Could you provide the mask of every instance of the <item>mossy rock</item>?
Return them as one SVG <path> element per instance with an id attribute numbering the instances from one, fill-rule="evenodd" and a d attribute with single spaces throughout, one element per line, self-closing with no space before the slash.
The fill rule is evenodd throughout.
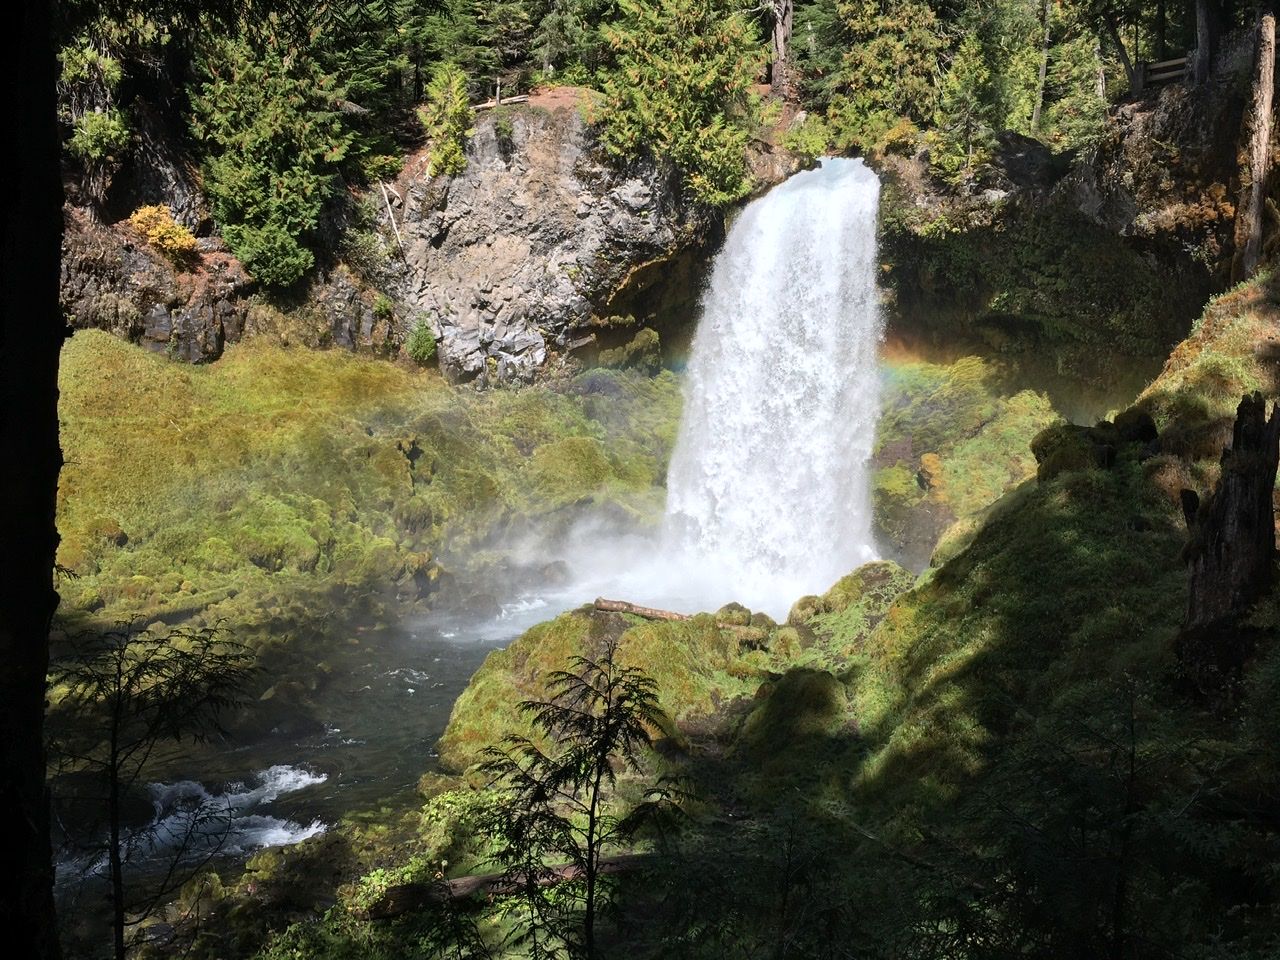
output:
<path id="1" fill-rule="evenodd" d="M 1036 435 L 1030 446 L 1038 464 L 1037 478 L 1042 484 L 1064 473 L 1106 466 L 1114 459 L 1115 449 L 1109 442 L 1115 435 L 1114 425 L 1109 424 L 1092 428 L 1066 423 L 1059 423 L 1045 429 Z"/>
<path id="2" fill-rule="evenodd" d="M 602 351 L 599 356 L 600 366 L 624 369 L 633 368 L 652 374 L 661 369 L 662 359 L 660 338 L 658 333 L 651 328 L 645 327 L 638 331 L 632 339 L 623 346 Z"/>
<path id="3" fill-rule="evenodd" d="M 850 734 L 857 729 L 849 710 L 849 699 L 845 686 L 831 672 L 810 668 L 796 668 L 786 672 L 778 681 L 762 688 L 759 703 L 746 718 L 733 749 L 758 762 L 776 766 L 807 762 L 802 757 L 828 740 Z"/>
<path id="4" fill-rule="evenodd" d="M 753 671 L 742 669 L 742 647 L 735 633 L 718 629 L 716 616 L 702 613 L 685 622 L 649 621 L 635 617 L 583 608 L 533 627 L 505 649 L 490 654 L 456 702 L 438 749 L 443 768 L 461 772 L 478 759 L 485 748 L 496 745 L 508 734 L 534 735 L 528 721 L 518 708 L 519 702 L 547 697 L 545 680 L 553 671 L 570 669 L 572 656 L 599 656 L 608 642 L 618 643 L 618 662 L 643 669 L 656 682 L 660 704 L 677 728 L 665 732 L 678 738 L 678 727 L 711 717 L 733 700 L 751 695 Z"/>
<path id="5" fill-rule="evenodd" d="M 800 623 L 811 629 L 819 647 L 828 655 L 839 655 L 848 652 L 865 641 L 898 597 L 914 586 L 916 576 L 892 561 L 877 561 L 861 567 L 841 579 L 820 597 L 803 599 L 794 606 L 788 619 L 793 625 Z M 804 615 L 804 620 L 793 619 Z"/>

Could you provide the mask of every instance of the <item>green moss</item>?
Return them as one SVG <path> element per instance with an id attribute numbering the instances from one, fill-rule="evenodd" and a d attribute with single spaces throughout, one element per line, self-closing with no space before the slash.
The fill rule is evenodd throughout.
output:
<path id="1" fill-rule="evenodd" d="M 404 591 L 396 581 L 420 572 L 435 582 L 435 558 L 449 546 L 459 555 L 511 517 L 538 517 L 576 503 L 619 502 L 639 516 L 653 516 L 660 506 L 659 484 L 674 437 L 681 398 L 675 377 L 611 371 L 547 387 L 479 394 L 450 387 L 436 374 L 337 352 L 293 351 L 255 341 L 232 346 L 216 365 L 181 366 L 94 330 L 76 334 L 63 351 L 61 416 L 67 460 L 59 490 L 60 562 L 77 576 L 62 580 L 63 615 L 115 619 L 183 614 L 252 625 L 275 598 L 316 596 L 353 614 Z"/>
<path id="2" fill-rule="evenodd" d="M 546 696 L 544 681 L 550 672 L 564 668 L 571 656 L 597 653 L 606 639 L 618 639 L 620 663 L 642 667 L 655 680 L 662 709 L 681 727 L 706 721 L 728 702 L 754 692 L 756 671 L 745 665 L 736 635 L 717 628 L 715 618 L 705 614 L 683 622 L 645 621 L 635 617 L 600 612 L 585 608 L 533 627 L 504 650 L 492 652 L 456 702 L 447 728 L 438 746 L 441 762 L 447 769 L 462 770 L 475 761 L 482 750 L 512 732 L 532 736 L 533 731 L 518 710 L 518 702 Z"/>
<path id="3" fill-rule="evenodd" d="M 924 566 L 946 529 L 957 521 L 968 521 L 1008 491 L 1035 474 L 1036 463 L 1028 445 L 1035 434 L 1057 418 L 1051 403 L 1043 393 L 1015 389 L 1001 365 L 970 355 L 948 363 L 890 357 L 887 363 L 881 418 L 877 428 L 873 495 L 878 538 L 894 555 L 914 567 Z"/>

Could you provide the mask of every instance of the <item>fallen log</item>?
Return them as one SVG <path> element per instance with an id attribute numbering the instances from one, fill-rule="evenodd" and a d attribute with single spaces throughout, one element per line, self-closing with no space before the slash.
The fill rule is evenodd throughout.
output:
<path id="1" fill-rule="evenodd" d="M 479 104 L 473 105 L 471 109 L 476 112 L 509 104 L 524 103 L 529 100 L 529 95 L 519 95 L 521 96 L 505 97 L 500 100 L 491 100 Z"/>
<path id="2" fill-rule="evenodd" d="M 637 605 L 625 601 L 597 598 L 594 603 L 594 608 L 599 611 L 627 613 L 651 620 L 681 622 L 691 620 L 691 616 L 677 612 Z M 760 627 L 717 621 L 716 625 L 718 629 L 727 631 L 749 640 L 761 640 L 768 632 Z"/>
<path id="3" fill-rule="evenodd" d="M 445 881 L 409 883 L 391 886 L 360 914 L 361 919 L 372 920 L 390 919 L 429 905 L 452 900 L 463 899 L 480 894 L 494 896 L 512 895 L 520 892 L 524 885 L 520 877 L 513 877 L 504 872 L 481 875 L 472 875 Z M 653 854 L 622 854 L 600 859 L 597 875 L 614 875 L 638 869 L 653 861 Z M 537 887 L 548 887 L 579 878 L 582 870 L 575 864 L 567 863 L 547 867 L 536 880 Z"/>
<path id="4" fill-rule="evenodd" d="M 627 613 L 653 620 L 674 621 L 685 621 L 692 618 L 688 615 L 671 611 L 637 605 L 625 601 L 597 598 L 594 603 L 595 609 L 602 611 Z"/>

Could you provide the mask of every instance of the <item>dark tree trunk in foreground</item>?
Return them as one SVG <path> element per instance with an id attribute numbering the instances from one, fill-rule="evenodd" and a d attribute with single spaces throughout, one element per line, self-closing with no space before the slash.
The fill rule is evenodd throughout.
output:
<path id="1" fill-rule="evenodd" d="M 1185 674 L 1203 692 L 1220 690 L 1237 676 L 1247 654 L 1245 633 L 1235 627 L 1238 619 L 1271 585 L 1276 546 L 1273 496 L 1280 453 L 1280 412 L 1274 409 L 1269 420 L 1261 393 L 1243 398 L 1237 410 L 1232 446 L 1222 454 L 1222 475 L 1212 496 L 1198 508 L 1185 556 L 1189 569 L 1189 604 L 1179 654 Z"/>
<path id="2" fill-rule="evenodd" d="M 1276 56 L 1274 0 L 1263 0 L 1258 13 L 1250 110 L 1245 122 L 1244 166 L 1235 232 L 1235 253 L 1232 266 L 1233 280 L 1238 281 L 1252 277 L 1261 260 L 1267 183 L 1270 174 Z"/>
<path id="3" fill-rule="evenodd" d="M 55 494 L 61 460 L 56 413 L 58 356 L 66 332 L 58 304 L 62 196 L 55 98 L 56 66 L 50 24 L 50 4 L 44 0 L 18 0 L 6 18 L 2 56 L 10 146 L 0 153 L 0 178 L 5 194 L 0 222 L 3 243 L 0 260 L 0 453 L 0 568 L 0 815 L 10 859 L 0 876 L 0 928 L 5 931 L 7 955 L 25 958 L 50 958 L 59 956 L 52 900 L 48 810 L 43 742 L 43 717 L 50 622 L 58 600 L 52 582 L 56 545 Z"/>

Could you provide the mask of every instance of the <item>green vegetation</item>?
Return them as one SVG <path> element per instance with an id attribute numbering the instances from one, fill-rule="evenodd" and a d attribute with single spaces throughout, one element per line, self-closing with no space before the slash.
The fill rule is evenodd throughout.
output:
<path id="1" fill-rule="evenodd" d="M 179 629 L 161 635 L 138 630 L 133 623 L 104 632 L 92 631 L 72 636 L 50 668 L 51 706 L 49 725 L 52 750 L 60 774 L 92 782 L 93 788 L 75 799 L 107 813 L 97 825 L 106 829 L 106 841 L 92 853 L 107 859 L 110 877 L 114 959 L 125 960 L 128 932 L 142 923 L 214 855 L 229 826 L 230 810 L 204 802 L 166 813 L 175 818 L 170 838 L 177 848 L 169 853 L 165 880 L 145 892 L 126 888 L 125 867 L 149 838 L 125 835 L 123 806 L 151 773 L 149 763 L 163 742 L 202 743 L 222 733 L 222 715 L 236 708 L 251 671 L 251 658 L 244 647 L 222 636 L 217 628 Z"/>
<path id="2" fill-rule="evenodd" d="M 506 795 L 494 821 L 500 846 L 496 858 L 520 892 L 521 912 L 514 943 L 529 947 L 533 955 L 564 949 L 590 960 L 597 956 L 596 925 L 612 904 L 611 890 L 602 871 L 604 854 L 633 844 L 638 832 L 663 807 L 668 795 L 655 786 L 645 790 L 646 800 L 630 809 L 620 808 L 615 796 L 621 776 L 640 771 L 649 759 L 650 731 L 667 725 L 657 702 L 655 683 L 639 668 L 620 665 L 616 660 L 617 644 L 610 642 L 599 656 L 573 656 L 568 670 L 554 671 L 547 679 L 549 699 L 520 702 L 519 707 L 550 750 L 528 738 L 512 734 L 487 752 L 481 770 L 493 779 L 492 786 Z M 546 865 L 554 860 L 572 864 L 577 874 L 548 892 L 542 881 L 554 877 Z"/>
<path id="3" fill-rule="evenodd" d="M 428 364 L 436 357 L 436 339 L 429 324 L 423 319 L 418 319 L 405 344 L 405 349 L 410 358 L 420 365 L 424 366 Z"/>
<path id="4" fill-rule="evenodd" d="M 307 597 L 325 597 L 325 608 L 345 607 L 348 616 L 375 615 L 384 599 L 425 600 L 434 589 L 442 544 L 465 557 L 493 526 L 516 518 L 544 518 L 550 526 L 570 523 L 576 503 L 614 504 L 638 517 L 653 516 L 680 405 L 678 386 L 670 373 L 651 379 L 632 373 L 598 371 L 561 385 L 479 395 L 450 389 L 437 375 L 343 354 L 285 350 L 259 343 L 236 346 L 214 367 L 183 367 L 101 333 L 78 333 L 64 351 L 62 369 L 63 471 L 59 498 L 64 615 L 107 622 L 136 617 L 255 624 L 245 642 L 282 642 L 308 617 Z"/>
<path id="5" fill-rule="evenodd" d="M 466 167 L 465 147 L 466 139 L 473 133 L 472 114 L 467 97 L 465 76 L 455 64 L 446 63 L 437 70 L 427 88 L 427 104 L 420 110 L 419 115 L 429 142 L 429 170 L 432 175 L 454 176 L 462 172 Z"/>
<path id="6" fill-rule="evenodd" d="M 620 18 L 602 31 L 616 57 L 616 65 L 603 77 L 602 89 L 605 97 L 603 143 L 610 152 L 628 157 L 646 152 L 669 158 L 684 176 L 688 190 L 697 201 L 719 207 L 740 198 L 749 191 L 745 157 L 747 132 L 742 123 L 747 91 L 763 59 L 751 25 L 727 0 L 619 0 Z"/>
<path id="7" fill-rule="evenodd" d="M 243 42 L 224 41 L 215 45 L 205 64 L 207 76 L 194 100 L 193 132 L 207 145 L 206 185 L 225 240 L 255 279 L 270 287 L 286 287 L 298 281 L 314 265 L 314 252 L 307 243 L 335 186 L 335 176 L 353 141 L 336 109 L 343 92 L 313 59 L 272 46 L 258 52 Z"/>
<path id="8" fill-rule="evenodd" d="M 735 605 L 682 623 L 656 622 L 586 608 L 539 626 L 488 660 L 458 703 L 441 750 L 460 770 L 509 732 L 533 733 L 513 703 L 544 694 L 550 673 L 574 657 L 616 642 L 618 662 L 652 668 L 658 702 L 673 720 L 658 743 L 668 771 L 689 777 L 699 802 L 645 875 L 621 880 L 610 932 L 634 957 L 750 955 L 784 940 L 797 956 L 820 955 L 835 942 L 859 957 L 1233 956 L 1258 960 L 1273 955 L 1280 929 L 1280 893 L 1272 868 L 1280 843 L 1271 811 L 1280 788 L 1274 737 L 1280 607 L 1274 590 L 1248 620 L 1257 644 L 1239 700 L 1224 711 L 1179 685 L 1175 643 L 1185 609 L 1184 526 L 1176 494 L 1183 484 L 1207 490 L 1238 389 L 1255 384 L 1274 394 L 1278 386 L 1267 349 L 1280 305 L 1276 285 L 1264 279 L 1220 298 L 1133 411 L 1086 431 L 1108 440 L 1109 458 L 1065 462 L 1002 499 L 975 530 L 967 546 L 918 583 L 889 564 L 863 568 L 822 596 L 800 599 L 783 627 Z M 1160 426 L 1160 453 L 1134 429 L 1146 409 Z M 1035 441 L 1045 464 L 1067 430 L 1056 426 Z M 334 928 L 331 922 L 295 927 L 286 937 Z M 1196 432 L 1216 424 L 1216 444 Z"/>
<path id="9" fill-rule="evenodd" d="M 961 535 L 995 500 L 1036 474 L 1036 465 L 1029 446 L 1033 437 L 1058 417 L 1045 395 L 1016 387 L 998 364 L 972 355 L 947 364 L 913 359 L 890 359 L 874 458 L 876 469 L 872 491 L 879 542 L 916 568 L 926 564 L 948 528 Z"/>

